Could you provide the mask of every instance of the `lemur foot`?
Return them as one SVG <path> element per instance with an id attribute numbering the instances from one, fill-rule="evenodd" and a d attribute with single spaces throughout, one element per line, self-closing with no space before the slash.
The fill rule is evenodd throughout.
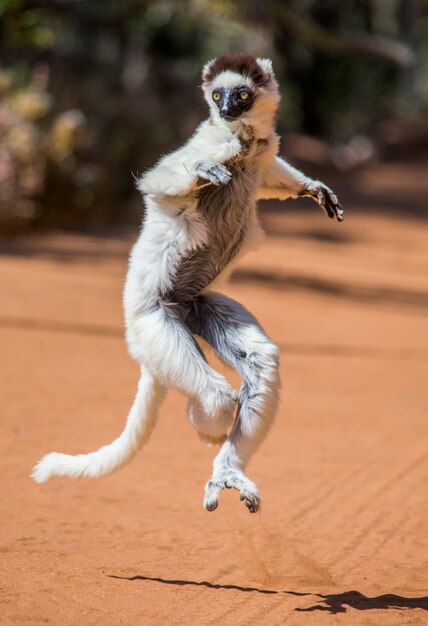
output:
<path id="1" fill-rule="evenodd" d="M 212 512 L 218 507 L 218 498 L 221 491 L 225 488 L 229 489 L 234 488 L 240 492 L 240 500 L 245 502 L 245 504 L 250 513 L 254 513 L 260 510 L 261 502 L 259 493 L 256 485 L 245 476 L 241 471 L 227 470 L 224 475 L 213 478 L 207 482 L 205 490 L 204 505 L 206 510 Z"/>
<path id="2" fill-rule="evenodd" d="M 235 392 L 232 397 L 224 398 L 223 396 L 224 403 L 222 408 L 217 408 L 215 412 L 208 413 L 204 410 L 199 401 L 193 399 L 189 401 L 188 408 L 188 416 L 191 423 L 197 431 L 198 435 L 202 442 L 208 445 L 218 445 L 224 443 L 228 433 L 233 423 L 236 405 L 237 394 Z"/>
<path id="3" fill-rule="evenodd" d="M 344 211 L 335 194 L 329 187 L 319 181 L 313 181 L 310 186 L 299 193 L 299 196 L 308 196 L 317 201 L 320 206 L 331 219 L 336 218 L 340 223 L 344 218 Z"/>
<path id="4" fill-rule="evenodd" d="M 216 163 L 213 161 L 201 161 L 196 167 L 196 171 L 199 176 L 200 177 L 209 181 L 217 186 L 221 184 L 228 184 L 232 177 L 231 173 L 224 165 Z"/>

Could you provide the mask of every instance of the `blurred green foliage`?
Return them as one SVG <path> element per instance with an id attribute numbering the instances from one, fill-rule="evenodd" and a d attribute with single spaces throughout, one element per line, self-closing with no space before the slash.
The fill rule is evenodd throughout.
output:
<path id="1" fill-rule="evenodd" d="M 161 154 L 183 141 L 207 113 L 198 87 L 201 67 L 208 59 L 226 52 L 243 50 L 273 58 L 283 99 L 279 121 L 279 132 L 305 133 L 322 138 L 331 145 L 352 141 L 355 136 L 376 138 L 385 121 L 424 119 L 428 100 L 428 2 L 413 0 L 0 0 L 0 225 L 28 223 L 70 226 L 122 218 L 130 198 L 136 198 L 130 173 L 141 171 Z"/>

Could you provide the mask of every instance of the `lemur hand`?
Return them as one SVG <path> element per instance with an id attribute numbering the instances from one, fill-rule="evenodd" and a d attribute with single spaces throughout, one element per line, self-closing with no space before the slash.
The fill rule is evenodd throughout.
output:
<path id="1" fill-rule="evenodd" d="M 317 201 L 320 206 L 330 218 L 336 218 L 340 223 L 344 218 L 344 212 L 342 207 L 333 191 L 327 186 L 319 181 L 311 181 L 310 185 L 299 193 L 299 196 L 308 196 Z"/>
<path id="2" fill-rule="evenodd" d="M 195 169 L 198 176 L 209 181 L 215 185 L 226 184 L 231 180 L 232 175 L 228 169 L 223 165 L 216 163 L 213 161 L 202 161 L 198 163 Z"/>

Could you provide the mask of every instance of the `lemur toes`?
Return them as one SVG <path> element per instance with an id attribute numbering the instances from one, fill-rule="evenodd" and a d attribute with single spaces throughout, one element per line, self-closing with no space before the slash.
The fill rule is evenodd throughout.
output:
<path id="1" fill-rule="evenodd" d="M 253 494 L 241 494 L 240 499 L 242 501 L 244 501 L 247 508 L 250 513 L 255 513 L 259 511 L 260 509 L 261 504 L 260 497 Z"/>
<path id="2" fill-rule="evenodd" d="M 218 497 L 221 491 L 225 487 L 220 482 L 216 481 L 208 481 L 205 490 L 204 503 L 204 507 L 207 511 L 211 512 L 217 509 L 218 505 Z"/>

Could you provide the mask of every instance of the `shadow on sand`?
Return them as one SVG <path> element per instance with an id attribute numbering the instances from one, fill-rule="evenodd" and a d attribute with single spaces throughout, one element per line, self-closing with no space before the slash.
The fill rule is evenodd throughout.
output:
<path id="1" fill-rule="evenodd" d="M 337 594 L 314 594 L 321 600 L 318 604 L 305 608 L 296 608 L 295 610 L 300 612 L 321 611 L 326 611 L 332 614 L 342 613 L 346 612 L 348 607 L 358 610 L 364 610 L 377 609 L 381 610 L 390 609 L 418 609 L 428 610 L 428 597 L 409 598 L 393 594 L 388 594 L 372 597 L 368 597 L 357 591 L 354 590 Z"/>
<path id="2" fill-rule="evenodd" d="M 348 300 L 374 304 L 389 305 L 399 305 L 403 307 L 428 308 L 428 292 L 418 292 L 379 285 L 352 284 L 323 278 L 297 274 L 241 268 L 235 271 L 231 278 L 232 282 L 242 283 L 251 282 L 282 289 L 301 289 L 319 293 L 324 295 L 337 297 Z"/>
<path id="3" fill-rule="evenodd" d="M 141 575 L 137 575 L 129 577 L 113 575 L 108 575 L 108 577 L 118 579 L 133 581 L 137 580 L 158 582 L 163 584 L 181 586 L 185 586 L 189 585 L 194 586 L 203 586 L 212 589 L 227 589 L 236 590 L 244 592 L 255 592 L 263 594 L 275 594 L 282 593 L 275 590 L 261 589 L 254 587 L 246 587 L 230 584 L 232 585 L 226 585 L 211 583 L 207 581 L 198 581 L 180 580 L 166 579 L 158 577 L 150 577 Z"/>
<path id="4" fill-rule="evenodd" d="M 336 594 L 320 594 L 291 591 L 266 589 L 254 587 L 247 587 L 231 584 L 218 584 L 205 581 L 196 581 L 177 579 L 167 579 L 140 575 L 130 576 L 110 575 L 109 578 L 132 581 L 150 581 L 168 585 L 183 586 L 200 586 L 218 590 L 235 590 L 243 592 L 254 592 L 269 595 L 283 594 L 301 597 L 308 596 L 319 598 L 317 604 L 305 608 L 295 607 L 295 611 L 304 612 L 325 611 L 331 614 L 343 613 L 347 611 L 347 607 L 359 610 L 365 610 L 376 609 L 380 610 L 391 609 L 419 609 L 428 610 L 428 596 L 415 598 L 410 598 L 392 594 L 388 594 L 372 597 L 368 597 L 359 592 L 354 590 Z"/>

